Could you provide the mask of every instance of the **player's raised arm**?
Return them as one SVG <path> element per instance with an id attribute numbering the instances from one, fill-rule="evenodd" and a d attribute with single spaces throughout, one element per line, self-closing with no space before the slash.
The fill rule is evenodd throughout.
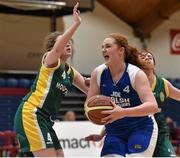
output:
<path id="1" fill-rule="evenodd" d="M 56 64 L 58 60 L 61 56 L 64 49 L 66 45 L 81 23 L 80 13 L 78 9 L 79 3 L 78 3 L 74 6 L 73 13 L 73 22 L 71 26 L 61 35 L 57 38 L 55 43 L 51 50 L 48 52 L 46 58 L 45 57 L 44 62 L 45 66 L 50 67 L 52 67 L 50 66 Z"/>

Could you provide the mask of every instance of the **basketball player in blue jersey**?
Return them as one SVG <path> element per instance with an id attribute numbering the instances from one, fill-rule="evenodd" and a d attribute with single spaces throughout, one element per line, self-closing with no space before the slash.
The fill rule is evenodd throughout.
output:
<path id="1" fill-rule="evenodd" d="M 70 40 L 72 36 L 75 32 L 81 23 L 80 13 L 78 9 L 79 2 L 74 6 L 73 13 L 73 23 L 68 30 L 61 34 L 57 32 L 52 33 L 47 37 L 45 46 L 47 51 L 43 57 L 41 65 L 38 73 L 34 83 L 31 88 L 31 90 L 23 99 L 16 113 L 15 120 L 15 128 L 22 152 L 33 152 L 35 157 L 63 157 L 64 155 L 58 139 L 56 134 L 52 127 L 54 123 L 51 119 L 51 114 L 58 112 L 63 96 L 68 93 L 68 90 L 73 84 L 81 90 L 86 93 L 88 89 L 85 83 L 83 76 L 72 67 L 66 63 L 67 59 L 72 56 L 72 44 Z"/>
<path id="2" fill-rule="evenodd" d="M 87 99 L 95 95 L 99 94 L 111 97 L 114 109 L 109 111 L 105 111 L 102 113 L 109 113 L 110 115 L 102 119 L 103 122 L 106 122 L 105 129 L 106 134 L 102 151 L 100 156 L 111 156 L 109 157 L 121 156 L 125 157 L 126 156 L 135 157 L 133 156 L 143 157 L 152 156 L 154 151 L 157 139 L 158 130 L 157 125 L 152 114 L 156 113 L 158 109 L 156 100 L 153 95 L 146 75 L 139 67 L 143 67 L 138 59 L 139 52 L 133 47 L 128 44 L 127 38 L 118 33 L 114 33 L 109 35 L 109 37 L 105 38 L 102 45 L 102 53 L 105 60 L 105 64 L 100 65 L 93 71 L 91 75 L 90 86 L 88 93 Z"/>
<path id="3" fill-rule="evenodd" d="M 158 104 L 158 109 L 159 107 L 158 113 L 154 114 L 158 127 L 158 137 L 155 150 L 153 156 L 154 157 L 176 157 L 174 149 L 169 138 L 168 125 L 167 127 L 166 121 L 161 109 L 162 109 L 163 104 L 167 99 L 168 97 L 180 101 L 180 90 L 175 87 L 167 80 L 156 75 L 155 72 L 155 60 L 152 53 L 149 51 L 143 51 L 139 56 L 139 58 L 143 65 L 144 65 L 143 70 L 146 74 L 150 83 L 152 90 Z M 86 136 L 86 140 L 96 141 L 100 141 L 106 134 L 105 128 L 103 128 L 100 134 L 93 134 L 87 137 Z"/>

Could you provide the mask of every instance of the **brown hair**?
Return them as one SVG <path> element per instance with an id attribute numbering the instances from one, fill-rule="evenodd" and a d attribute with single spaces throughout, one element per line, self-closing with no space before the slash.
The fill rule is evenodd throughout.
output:
<path id="1" fill-rule="evenodd" d="M 56 41 L 57 37 L 63 34 L 63 32 L 55 31 L 56 32 L 52 32 L 48 34 L 45 38 L 43 46 L 45 52 L 46 52 L 50 51 L 53 47 Z M 74 43 L 73 39 L 70 39 L 70 40 L 72 44 L 73 45 L 73 43 Z M 72 46 L 73 51 L 74 50 L 73 46 Z M 72 55 L 71 57 L 73 57 Z"/>
<path id="2" fill-rule="evenodd" d="M 109 36 L 115 40 L 117 45 L 120 47 L 124 47 L 125 51 L 125 62 L 130 63 L 139 67 L 139 68 L 143 68 L 143 66 L 141 62 L 139 60 L 138 56 L 140 52 L 136 49 L 138 48 L 132 47 L 134 46 L 129 45 L 127 38 L 123 35 L 119 33 L 113 33 L 109 35 Z"/>
<path id="3" fill-rule="evenodd" d="M 45 52 L 50 51 L 53 47 L 56 41 L 56 40 L 59 35 L 62 35 L 62 33 L 58 31 L 54 31 L 56 32 L 52 32 L 48 34 L 45 38 L 44 43 L 44 48 Z"/>

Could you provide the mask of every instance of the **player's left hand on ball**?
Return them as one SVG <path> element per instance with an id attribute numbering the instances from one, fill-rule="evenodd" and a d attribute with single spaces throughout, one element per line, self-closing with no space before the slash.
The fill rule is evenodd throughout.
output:
<path id="1" fill-rule="evenodd" d="M 112 122 L 122 118 L 124 117 L 124 115 L 122 115 L 122 111 L 124 109 L 114 103 L 113 101 L 112 104 L 114 107 L 112 110 L 108 110 L 100 112 L 103 114 L 108 114 L 108 116 L 103 118 L 103 119 L 100 120 L 103 122 L 107 122 L 104 124 L 107 124 L 112 123 Z"/>
<path id="2" fill-rule="evenodd" d="M 84 81 L 86 86 L 89 87 L 90 85 L 90 78 L 88 77 L 84 77 Z"/>
<path id="3" fill-rule="evenodd" d="M 97 134 L 93 134 L 91 135 L 90 135 L 86 137 L 85 138 L 86 141 L 97 141 L 97 142 L 101 140 L 103 137 L 103 136 Z"/>

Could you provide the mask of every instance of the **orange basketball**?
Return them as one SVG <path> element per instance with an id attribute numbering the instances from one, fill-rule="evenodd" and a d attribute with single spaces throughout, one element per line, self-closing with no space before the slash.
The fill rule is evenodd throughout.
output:
<path id="1" fill-rule="evenodd" d="M 101 111 L 107 110 L 111 110 L 113 109 L 113 105 L 112 105 L 110 97 L 105 96 L 101 95 L 97 95 L 92 97 L 87 101 L 86 100 L 85 107 L 85 113 L 88 119 L 95 124 L 100 125 L 106 124 L 103 122 L 101 122 L 101 119 L 107 116 L 107 114 L 101 114 Z"/>

